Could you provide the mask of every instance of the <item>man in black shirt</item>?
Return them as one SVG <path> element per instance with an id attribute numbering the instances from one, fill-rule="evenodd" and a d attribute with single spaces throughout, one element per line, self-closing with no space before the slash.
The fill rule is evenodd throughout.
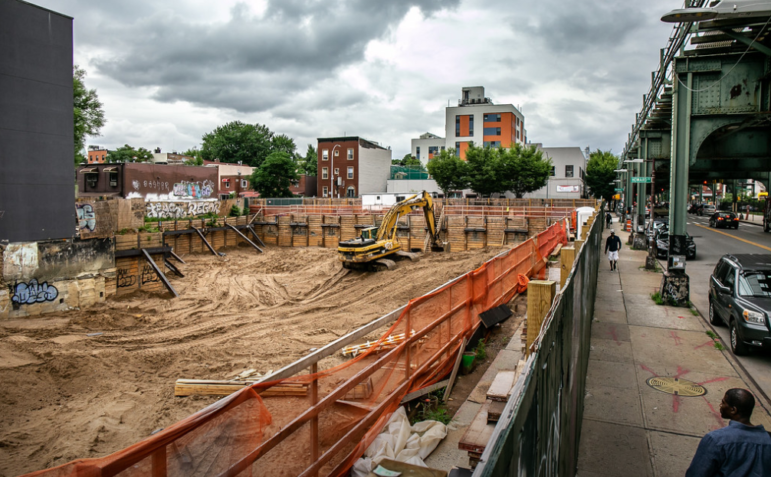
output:
<path id="1" fill-rule="evenodd" d="M 618 252 L 621 248 L 621 243 L 620 239 L 616 236 L 614 230 L 610 230 L 610 236 L 606 239 L 605 251 L 608 255 L 608 258 L 610 262 L 611 271 L 617 270 Z"/>
<path id="2" fill-rule="evenodd" d="M 612 217 L 609 211 L 606 214 L 606 228 L 608 228 L 611 226 L 612 222 Z"/>

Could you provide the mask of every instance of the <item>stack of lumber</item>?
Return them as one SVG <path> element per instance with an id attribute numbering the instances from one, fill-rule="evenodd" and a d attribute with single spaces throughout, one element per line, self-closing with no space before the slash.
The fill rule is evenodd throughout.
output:
<path id="1" fill-rule="evenodd" d="M 377 351 L 393 349 L 395 346 L 404 341 L 405 337 L 405 333 L 400 333 L 402 334 L 391 335 L 379 344 L 377 341 L 368 341 L 362 344 L 343 347 L 342 354 L 344 356 L 349 356 L 354 357 L 363 352 L 368 350 L 373 347 L 377 346 Z M 413 329 L 410 335 L 412 336 L 416 333 Z"/>
<path id="2" fill-rule="evenodd" d="M 292 228 L 289 224 L 293 221 L 291 215 L 284 215 L 278 217 L 278 247 L 292 247 Z"/>

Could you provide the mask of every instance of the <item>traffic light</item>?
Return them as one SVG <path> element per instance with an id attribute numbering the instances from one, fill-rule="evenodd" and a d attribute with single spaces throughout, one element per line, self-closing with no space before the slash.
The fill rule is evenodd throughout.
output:
<path id="1" fill-rule="evenodd" d="M 705 184 L 709 183 L 705 180 L 704 182 L 703 180 L 703 184 L 707 185 Z"/>

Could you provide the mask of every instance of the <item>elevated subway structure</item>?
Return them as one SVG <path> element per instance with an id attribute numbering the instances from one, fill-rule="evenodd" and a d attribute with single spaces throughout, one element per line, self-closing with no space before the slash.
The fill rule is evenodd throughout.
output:
<path id="1" fill-rule="evenodd" d="M 621 172 L 626 214 L 634 225 L 634 244 L 645 247 L 643 229 L 646 201 L 664 181 L 653 172 L 665 161 L 669 161 L 669 223 L 670 229 L 667 268 L 661 287 L 661 295 L 683 305 L 689 301 L 689 286 L 685 266 L 686 207 L 690 193 L 690 185 L 719 179 L 729 181 L 755 179 L 769 186 L 771 182 L 771 37 L 768 33 L 771 22 L 771 1 L 768 9 L 750 16 L 681 23 L 676 25 L 666 48 L 661 50 L 661 61 L 641 111 L 637 116 L 621 157 L 626 172 Z M 706 2 L 694 0 L 688 7 L 703 7 Z M 650 194 L 646 191 L 649 179 L 651 184 Z"/>

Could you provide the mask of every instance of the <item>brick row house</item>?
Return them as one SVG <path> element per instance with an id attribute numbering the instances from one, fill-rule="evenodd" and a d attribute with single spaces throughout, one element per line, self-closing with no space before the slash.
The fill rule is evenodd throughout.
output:
<path id="1" fill-rule="evenodd" d="M 371 141 L 355 136 L 318 138 L 317 150 L 318 162 L 317 192 L 320 197 L 348 198 L 358 197 L 363 194 L 385 192 L 389 175 L 391 163 L 391 150 Z"/>

